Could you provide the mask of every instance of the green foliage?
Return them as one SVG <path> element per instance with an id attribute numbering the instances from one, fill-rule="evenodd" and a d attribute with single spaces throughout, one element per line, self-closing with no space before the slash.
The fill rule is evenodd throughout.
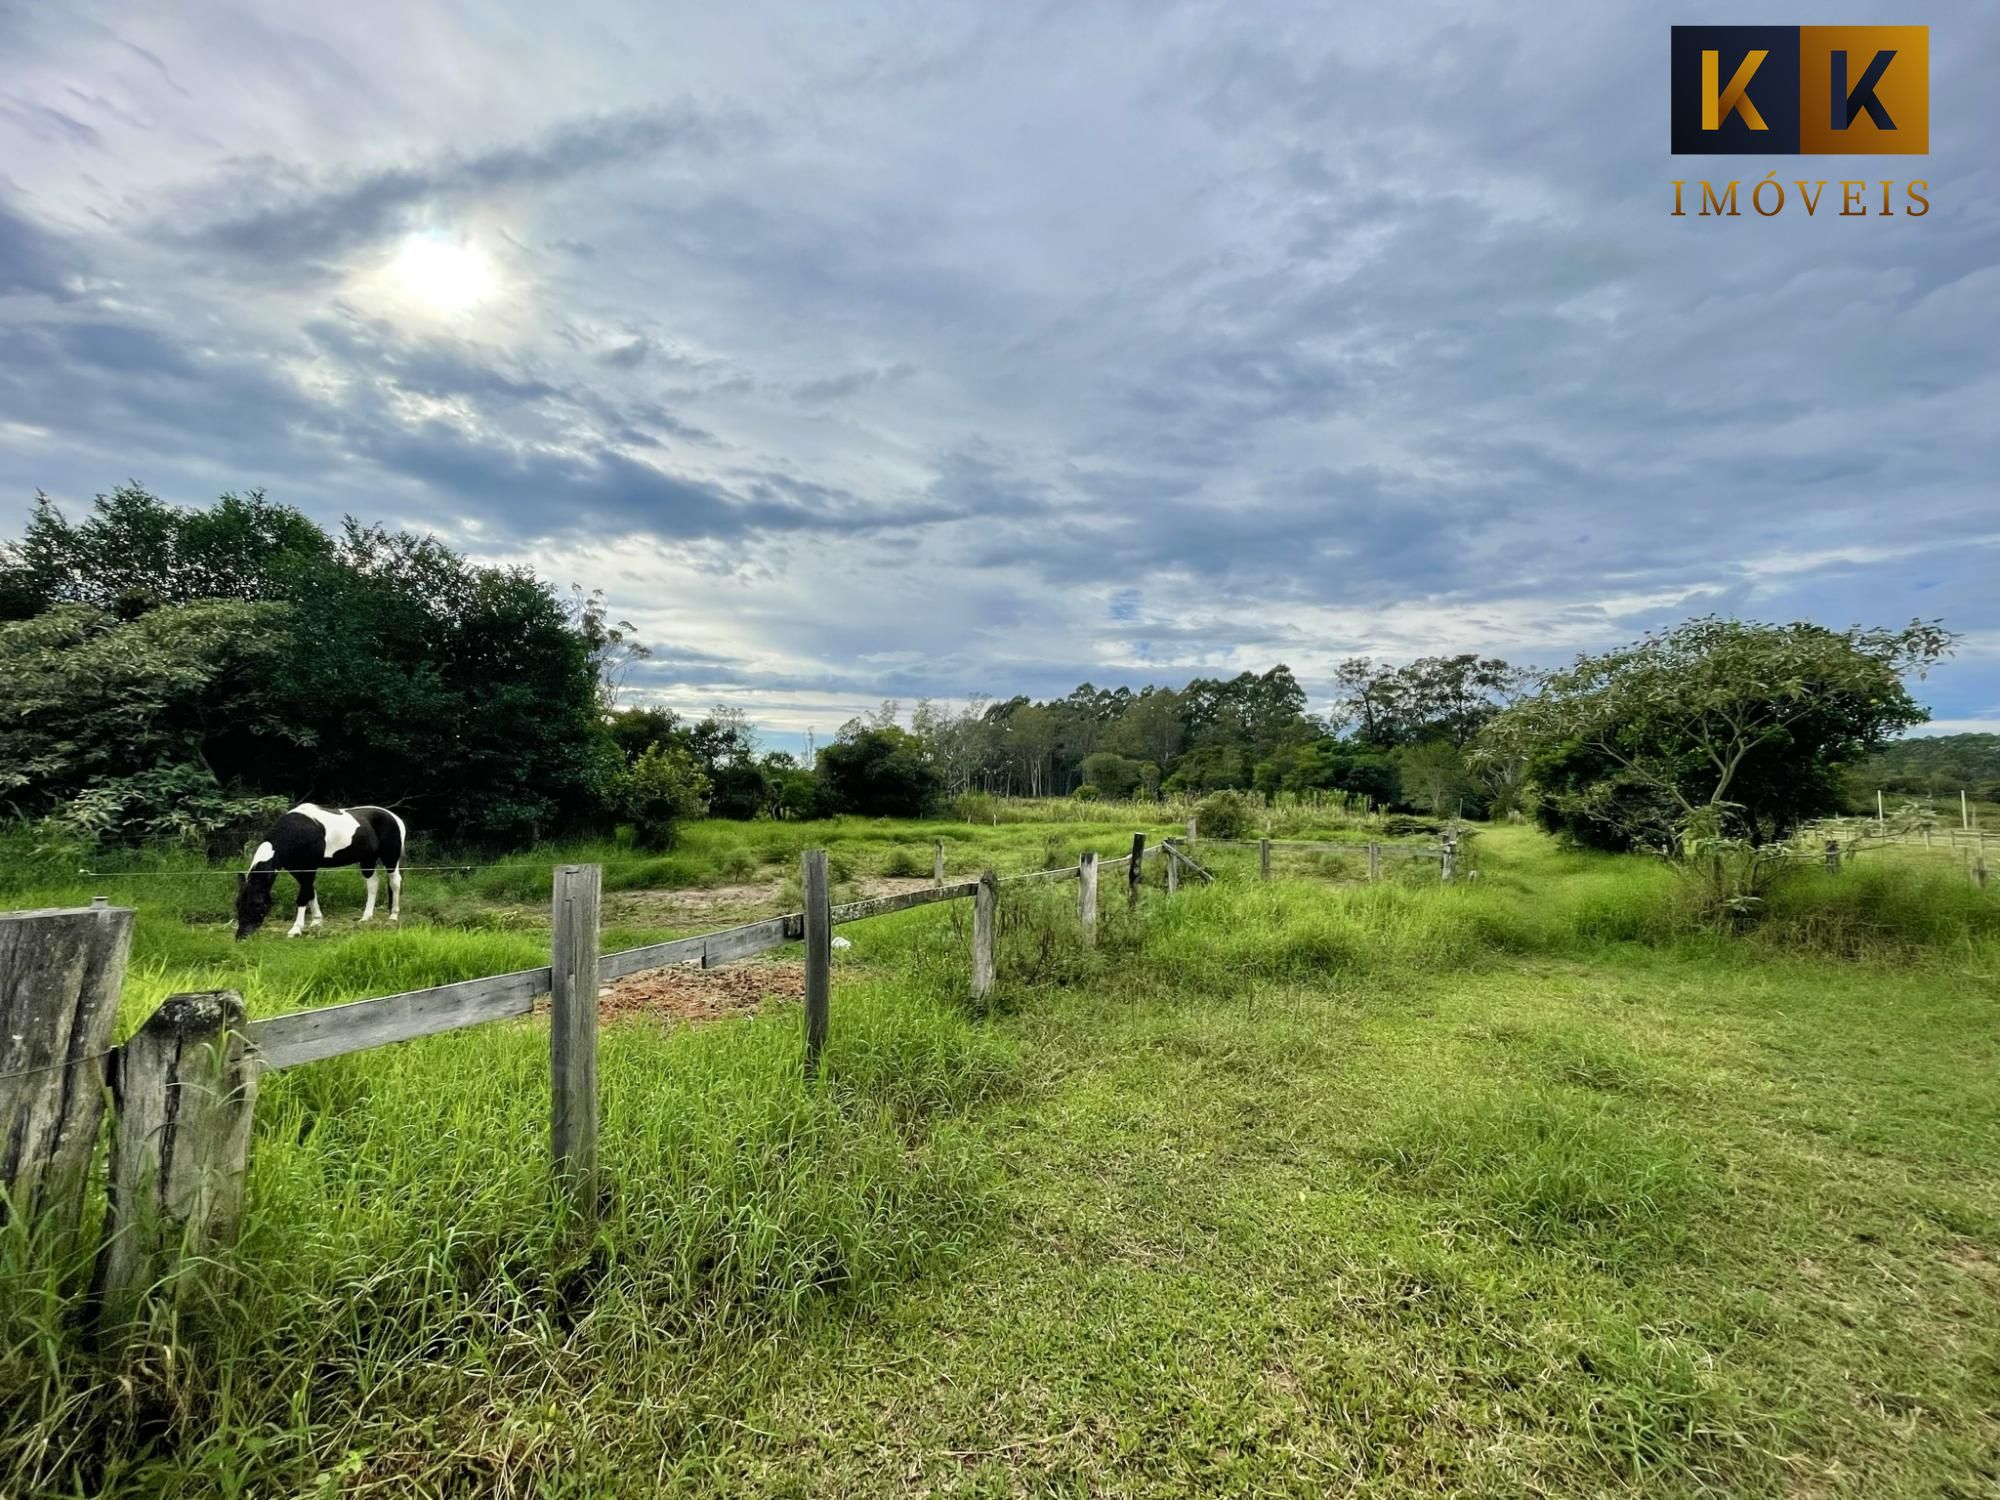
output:
<path id="1" fill-rule="evenodd" d="M 940 777 L 914 736 L 892 725 L 855 731 L 820 751 L 818 773 L 834 809 L 859 815 L 915 817 L 927 811 L 939 792 Z"/>
<path id="2" fill-rule="evenodd" d="M 1387 748 L 1439 741 L 1462 749 L 1523 685 L 1526 674 L 1502 660 L 1469 654 L 1421 658 L 1396 668 L 1363 657 L 1342 662 L 1335 673 L 1339 694 L 1332 717 L 1336 726 L 1349 731 L 1364 745 Z"/>
<path id="3" fill-rule="evenodd" d="M 1255 825 L 1252 805 L 1246 797 L 1234 791 L 1220 791 L 1207 796 L 1198 806 L 1196 813 L 1197 833 L 1203 837 L 1230 840 L 1245 838 L 1252 833 Z"/>
<path id="4" fill-rule="evenodd" d="M 1430 740 L 1399 746 L 1392 755 L 1404 803 L 1424 809 L 1434 816 L 1455 815 L 1460 805 L 1470 797 L 1477 799 L 1477 788 L 1470 778 L 1458 748 L 1448 740 Z"/>
<path id="5" fill-rule="evenodd" d="M 1914 622 L 1903 630 L 1831 630 L 1811 624 L 1769 625 L 1708 617 L 1694 620 L 1547 676 L 1537 694 L 1513 706 L 1487 726 L 1478 754 L 1488 760 L 1522 759 L 1540 794 L 1540 817 L 1575 840 L 1605 847 L 1677 847 L 1686 822 L 1705 806 L 1723 810 L 1728 834 L 1759 843 L 1782 837 L 1803 820 L 1834 810 L 1836 770 L 1927 715 L 1905 690 L 1903 677 L 1921 673 L 1949 649 L 1952 637 L 1935 623 Z"/>
<path id="6" fill-rule="evenodd" d="M 1976 799 L 2000 803 L 2000 733 L 1967 733 L 1951 735 L 1912 737 L 1888 745 L 1848 769 L 1842 784 L 1848 811 L 1873 813 L 1876 790 L 1908 796 L 1951 797 L 1964 790 Z"/>
<path id="7" fill-rule="evenodd" d="M 0 625 L 0 798 L 21 817 L 60 812 L 74 828 L 111 843 L 132 843 L 160 837 L 201 839 L 242 812 L 245 798 L 224 787 L 207 758 L 219 724 L 241 734 L 277 740 L 297 732 L 273 706 L 272 680 L 281 672 L 288 636 L 281 606 L 216 600 L 157 610 L 126 621 L 91 605 L 62 604 L 32 618 Z"/>
<path id="8" fill-rule="evenodd" d="M 1083 758 L 1080 768 L 1084 787 L 1090 788 L 1093 795 L 1115 798 L 1129 798 L 1144 785 L 1146 764 L 1109 751 L 1099 751 Z"/>
<path id="9" fill-rule="evenodd" d="M 1090 802 L 1101 800 L 1103 796 L 1102 790 L 1096 785 L 1087 782 L 1078 786 L 1071 795 L 1075 800 Z"/>
<path id="10" fill-rule="evenodd" d="M 0 763 L 15 768 L 1 794 L 27 813 L 116 777 L 201 767 L 215 782 L 207 797 L 395 803 L 421 828 L 471 840 L 521 839 L 600 818 L 614 758 L 599 717 L 608 627 L 587 609 L 575 618 L 550 587 L 524 571 L 474 567 L 438 541 L 347 522 L 336 536 L 257 494 L 183 511 L 131 486 L 99 499 L 90 518 L 73 525 L 44 500 L 20 541 L 0 549 L 5 611 L 21 616 L 0 648 L 14 701 L 0 708 L 0 734 L 32 741 Z M 103 811 L 135 801 L 107 785 L 94 803 Z M 109 837 L 144 837 L 143 829 L 100 820 Z"/>
<path id="11" fill-rule="evenodd" d="M 683 746 L 655 744 L 650 746 L 621 773 L 616 784 L 620 808 L 632 824 L 640 848 L 662 850 L 673 847 L 679 823 L 705 816 L 710 784 L 691 754 Z"/>

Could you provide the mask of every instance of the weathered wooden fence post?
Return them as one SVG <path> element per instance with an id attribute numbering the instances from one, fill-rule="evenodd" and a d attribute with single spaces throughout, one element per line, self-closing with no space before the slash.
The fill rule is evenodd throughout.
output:
<path id="1" fill-rule="evenodd" d="M 945 882 L 945 854 L 944 843 L 941 839 L 936 841 L 934 853 L 934 884 L 941 888 Z"/>
<path id="2" fill-rule="evenodd" d="M 1378 842 L 1370 841 L 1367 845 L 1367 857 L 1368 879 L 1372 882 L 1378 880 L 1380 873 L 1380 847 Z"/>
<path id="3" fill-rule="evenodd" d="M 1128 908 L 1137 909 L 1143 872 L 1143 863 L 1146 839 L 1143 832 L 1138 832 L 1134 834 L 1128 866 L 1127 882 L 1128 888 Z"/>
<path id="4" fill-rule="evenodd" d="M 1191 817 L 1187 820 L 1186 835 L 1189 845 L 1195 843 L 1198 838 L 1198 818 Z"/>
<path id="5" fill-rule="evenodd" d="M 989 869 L 982 872 L 974 898 L 972 993 L 973 999 L 985 999 L 994 987 L 996 975 L 996 942 L 998 887 L 998 877 L 996 871 Z"/>
<path id="6" fill-rule="evenodd" d="M 1096 937 L 1098 882 L 1098 855 L 1092 851 L 1084 851 L 1079 858 L 1079 889 L 1078 902 L 1079 918 L 1084 944 L 1088 947 L 1095 947 Z"/>
<path id="7" fill-rule="evenodd" d="M 182 1261 L 233 1244 L 239 1226 L 259 1068 L 246 1043 L 243 999 L 233 990 L 171 995 L 121 1048 L 111 1072 L 116 1118 L 110 1158 L 104 1238 L 95 1272 L 100 1325 L 109 1331 L 134 1323 L 148 1291 Z"/>
<path id="8" fill-rule="evenodd" d="M 1260 840 L 1259 855 L 1260 877 L 1265 880 L 1270 880 L 1271 874 L 1272 842 L 1267 836 Z"/>
<path id="9" fill-rule="evenodd" d="M 1163 850 L 1165 882 L 1166 893 L 1170 896 L 1177 893 L 1179 876 L 1177 860 L 1175 856 L 1177 841 L 1170 837 L 1163 840 Z"/>
<path id="10" fill-rule="evenodd" d="M 808 1079 L 816 1076 L 828 1033 L 829 1022 L 832 925 L 827 851 L 810 850 L 802 852 L 802 887 L 804 895 L 805 1001 L 805 1068 Z M 938 857 L 942 861 L 941 842 Z"/>
<path id="11" fill-rule="evenodd" d="M 1841 853 L 1838 841 L 1830 838 L 1825 844 L 1825 867 L 1828 873 L 1838 874 L 1841 867 Z"/>
<path id="12" fill-rule="evenodd" d="M 1972 869 L 1972 877 L 1976 887 L 1983 890 L 1987 886 L 1988 874 L 1987 868 L 1983 855 L 1975 857 Z"/>
<path id="13" fill-rule="evenodd" d="M 558 1186 L 583 1213 L 593 1216 L 597 1208 L 598 1071 L 597 1066 L 599 922 L 601 895 L 601 866 L 565 865 L 555 868 L 552 901 L 551 1051 L 553 1164 Z"/>
<path id="14" fill-rule="evenodd" d="M 1447 833 L 1441 840 L 1441 880 L 1446 883 L 1451 882 L 1455 875 L 1457 840 L 1455 835 Z"/>
<path id="15" fill-rule="evenodd" d="M 77 1225 L 102 1116 L 106 1064 L 132 937 L 133 911 L 123 908 L 96 907 L 0 913 L 0 1185 L 15 1211 L 26 1217 L 46 1211 L 65 1229 Z"/>

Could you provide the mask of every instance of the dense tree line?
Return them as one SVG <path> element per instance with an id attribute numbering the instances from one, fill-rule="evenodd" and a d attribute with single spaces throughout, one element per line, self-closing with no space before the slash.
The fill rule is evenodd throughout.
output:
<path id="1" fill-rule="evenodd" d="M 1876 790 L 1905 798 L 1943 798 L 1955 802 L 1960 790 L 1984 801 L 2000 802 L 2000 734 L 1974 732 L 1909 739 L 1891 744 L 1854 765 L 1844 780 L 1849 810 L 1873 812 Z"/>
<path id="2" fill-rule="evenodd" d="M 618 707 L 625 674 L 648 652 L 595 594 L 561 591 L 524 570 L 476 566 L 436 540 L 349 521 L 333 532 L 255 492 L 184 510 L 131 486 L 102 497 L 80 523 L 42 499 L 19 540 L 0 546 L 0 807 L 19 818 L 56 816 L 97 840 L 200 838 L 224 848 L 281 800 L 388 803 L 448 838 L 497 843 L 626 825 L 642 844 L 666 845 L 683 819 L 922 814 L 966 793 L 1117 798 L 1237 791 L 1265 796 L 1328 791 L 1442 815 L 1533 811 L 1555 832 L 1607 847 L 1671 847 L 1696 827 L 1763 842 L 1836 805 L 1842 778 L 1924 714 L 1902 685 L 1946 650 L 1951 638 L 1934 624 L 1880 632 L 1699 620 L 1548 674 L 1473 654 L 1339 664 L 1332 701 L 1317 715 L 1288 667 L 1134 690 L 1083 684 L 1062 698 L 886 703 L 845 725 L 809 768 L 784 752 L 762 753 L 743 716 L 723 708 L 694 721 L 655 706 Z M 1905 746 L 1873 764 L 1914 781 L 1993 779 L 1990 748 L 1970 747 L 1953 763 Z"/>

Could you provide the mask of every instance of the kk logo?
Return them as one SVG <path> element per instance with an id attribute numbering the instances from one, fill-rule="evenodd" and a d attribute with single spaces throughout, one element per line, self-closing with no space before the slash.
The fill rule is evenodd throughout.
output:
<path id="1" fill-rule="evenodd" d="M 1676 154 L 1927 154 L 1929 115 L 1928 26 L 1674 26 L 1671 39 L 1672 151 Z"/>

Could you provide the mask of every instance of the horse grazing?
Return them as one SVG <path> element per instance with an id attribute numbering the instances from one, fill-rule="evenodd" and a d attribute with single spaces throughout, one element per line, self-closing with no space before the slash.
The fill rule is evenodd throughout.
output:
<path id="1" fill-rule="evenodd" d="M 377 900 L 376 870 L 378 863 L 388 870 L 390 894 L 389 921 L 399 920 L 402 861 L 406 832 L 402 818 L 387 809 L 369 806 L 332 810 L 304 802 L 282 815 L 255 853 L 249 872 L 238 876 L 236 939 L 243 940 L 260 927 L 271 909 L 278 874 L 291 872 L 297 887 L 297 912 L 287 936 L 299 936 L 310 914 L 311 926 L 321 926 L 322 919 L 314 888 L 317 873 L 321 868 L 357 865 L 363 870 L 367 892 L 362 922 L 372 920 Z"/>

